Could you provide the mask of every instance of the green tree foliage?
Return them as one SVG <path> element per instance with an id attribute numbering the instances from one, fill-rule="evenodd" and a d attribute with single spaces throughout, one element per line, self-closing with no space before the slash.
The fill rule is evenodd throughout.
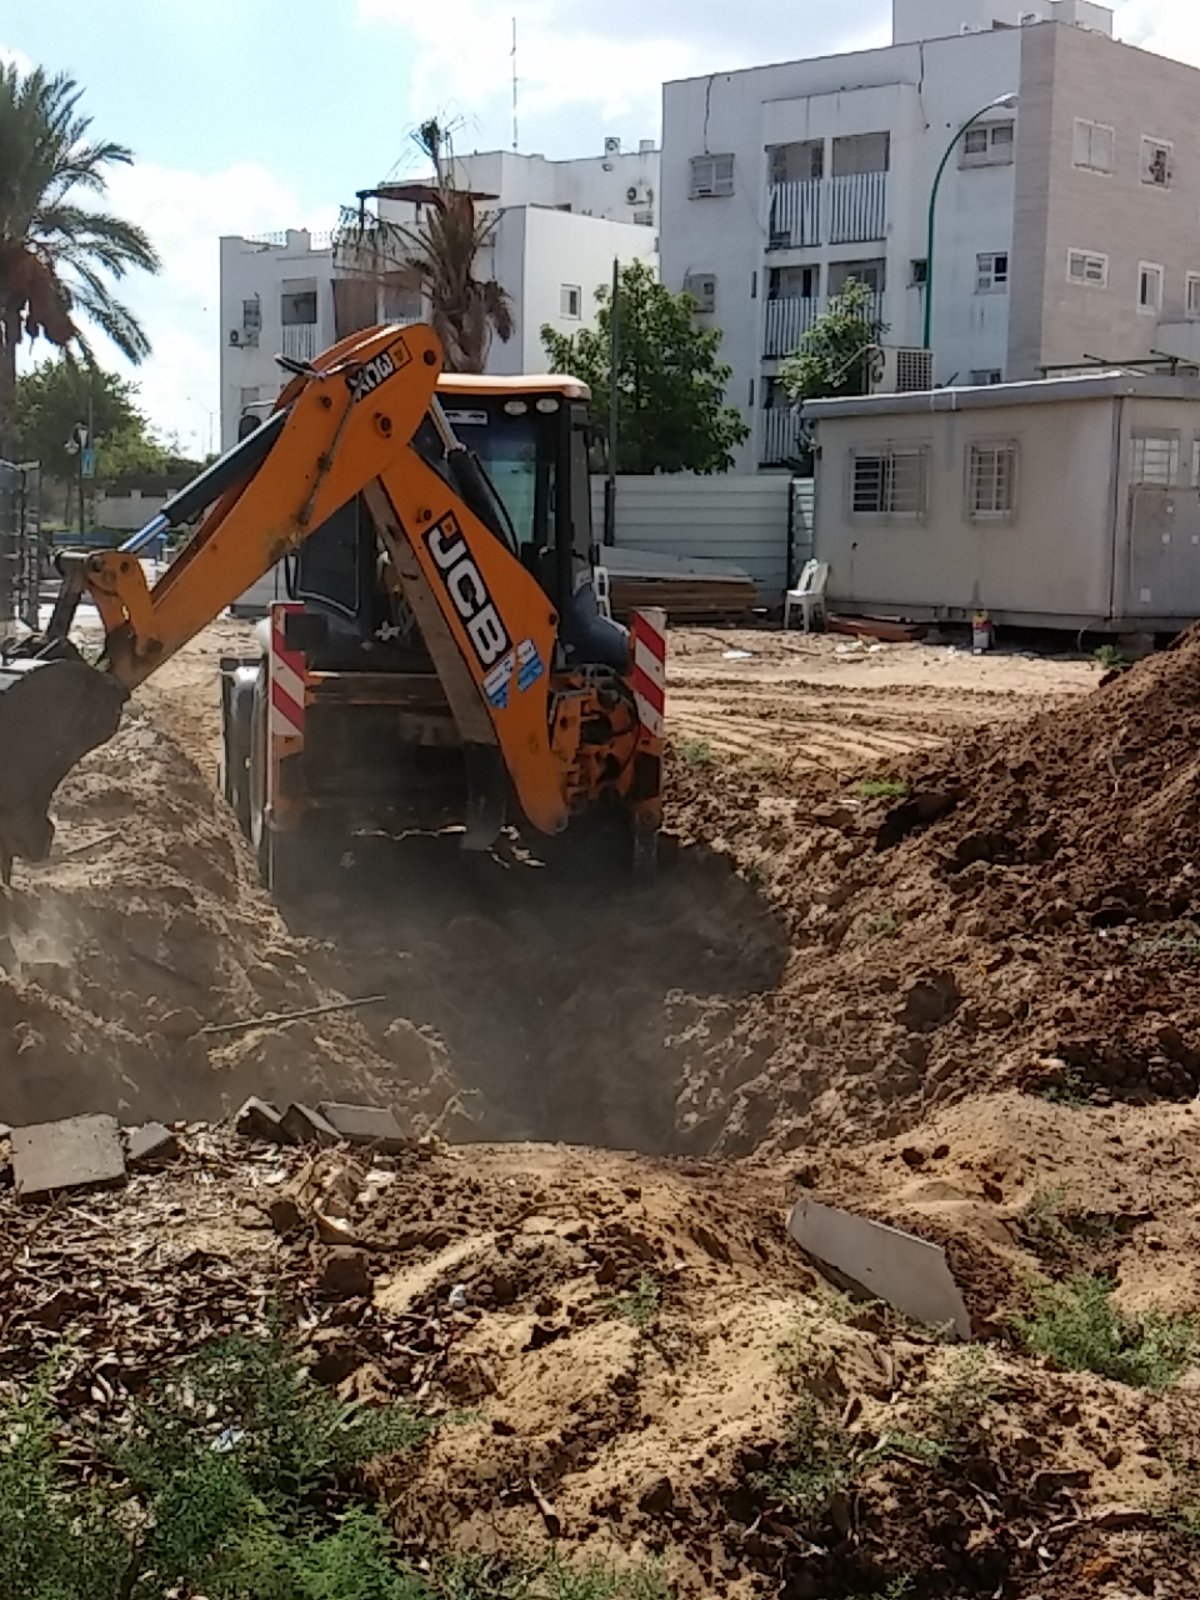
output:
<path id="1" fill-rule="evenodd" d="M 732 451 L 748 437 L 749 430 L 736 409 L 725 405 L 725 392 L 732 370 L 718 361 L 721 331 L 698 328 L 693 320 L 697 305 L 691 295 L 671 293 L 645 262 L 635 261 L 621 268 L 618 283 L 618 470 L 623 473 L 694 472 L 707 474 L 728 471 L 733 463 Z M 597 292 L 597 326 L 567 337 L 549 326 L 542 328 L 542 339 L 553 370 L 574 375 L 591 386 L 594 414 L 607 427 L 610 396 L 612 314 L 611 289 L 605 287 Z"/>
<path id="2" fill-rule="evenodd" d="M 67 74 L 47 75 L 40 67 L 25 74 L 13 63 L 0 66 L 0 453 L 6 444 L 15 393 L 17 345 L 43 336 L 57 346 L 87 348 L 82 328 L 86 323 L 99 328 L 130 361 L 139 362 L 149 351 L 148 337 L 130 311 L 114 295 L 112 285 L 133 268 L 156 272 L 160 261 L 148 237 L 138 225 L 79 201 L 104 196 L 107 169 L 133 161 L 125 145 L 91 138 L 91 120 L 78 111 L 82 91 Z"/>
<path id="3" fill-rule="evenodd" d="M 868 391 L 871 349 L 882 341 L 888 327 L 875 314 L 875 295 L 868 286 L 851 278 L 839 294 L 831 299 L 826 311 L 816 319 L 795 353 L 780 365 L 779 378 L 785 390 L 793 401 L 826 397 L 861 395 Z"/>
<path id="4" fill-rule="evenodd" d="M 90 412 L 97 459 L 97 479 L 105 480 L 125 474 L 199 470 L 196 463 L 181 457 L 154 438 L 136 403 L 136 389 L 132 384 L 97 367 L 81 365 L 66 359 L 45 361 L 17 380 L 13 435 L 19 459 L 40 461 L 47 476 L 71 484 L 79 468 L 76 454 L 66 448 L 78 423 L 87 423 Z"/>

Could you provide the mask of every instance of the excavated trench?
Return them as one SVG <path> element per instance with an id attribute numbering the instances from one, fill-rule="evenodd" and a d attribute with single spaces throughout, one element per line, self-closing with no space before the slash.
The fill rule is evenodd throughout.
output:
<path id="1" fill-rule="evenodd" d="M 400 1016 L 440 1040 L 457 1094 L 449 1121 L 455 1137 L 557 1141 L 659 1154 L 702 1154 L 710 1151 L 728 1119 L 729 1059 L 736 1052 L 751 1075 L 761 1054 L 736 1037 L 754 997 L 778 988 L 788 956 L 787 932 L 778 916 L 724 857 L 697 847 L 677 851 L 667 839 L 659 875 L 650 886 L 636 886 L 617 875 L 465 859 L 452 841 L 427 840 L 360 848 L 330 888 L 285 910 L 291 933 L 320 941 L 336 955 L 330 979 L 345 991 L 386 995 L 377 1017 L 364 1013 L 366 1026 L 382 1026 L 385 1015 Z"/>

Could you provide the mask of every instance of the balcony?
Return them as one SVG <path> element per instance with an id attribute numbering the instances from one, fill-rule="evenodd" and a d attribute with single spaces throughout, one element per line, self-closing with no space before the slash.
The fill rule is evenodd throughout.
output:
<path id="1" fill-rule="evenodd" d="M 772 186 L 770 198 L 770 248 L 802 248 L 821 244 L 824 183 L 821 179 L 778 183 Z"/>
<path id="2" fill-rule="evenodd" d="M 766 308 L 763 359 L 774 359 L 788 356 L 796 351 L 816 320 L 827 308 L 827 300 L 822 297 L 790 296 L 767 301 Z M 882 296 L 876 294 L 866 307 L 865 314 L 870 321 L 882 321 Z"/>
<path id="3" fill-rule="evenodd" d="M 769 249 L 791 249 L 833 244 L 876 242 L 886 238 L 889 174 L 880 170 L 827 179 L 773 184 L 770 190 Z"/>
<path id="4" fill-rule="evenodd" d="M 294 360 L 313 361 L 319 352 L 317 330 L 317 323 L 307 323 L 285 324 L 282 328 L 282 354 Z"/>
<path id="5" fill-rule="evenodd" d="M 798 444 L 799 416 L 791 406 L 781 405 L 762 410 L 759 414 L 761 425 L 758 457 L 760 466 L 783 466 L 795 459 L 798 454 Z"/>
<path id="6" fill-rule="evenodd" d="M 824 307 L 824 302 L 818 297 L 787 297 L 767 301 L 763 353 L 765 358 L 783 357 L 793 353 Z"/>

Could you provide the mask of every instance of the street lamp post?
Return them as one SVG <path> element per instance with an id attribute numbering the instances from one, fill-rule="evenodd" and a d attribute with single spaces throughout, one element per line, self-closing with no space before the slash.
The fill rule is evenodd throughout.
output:
<path id="1" fill-rule="evenodd" d="M 929 203 L 925 295 L 924 348 L 932 350 L 932 318 L 933 300 L 936 205 L 941 181 L 951 156 L 968 130 L 994 109 L 1014 109 L 1018 102 L 1018 94 L 1010 92 L 995 98 L 962 124 L 945 150 L 935 176 Z"/>

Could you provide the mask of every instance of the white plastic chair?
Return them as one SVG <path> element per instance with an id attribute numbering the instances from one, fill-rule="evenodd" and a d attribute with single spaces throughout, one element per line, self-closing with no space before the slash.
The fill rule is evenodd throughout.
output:
<path id="1" fill-rule="evenodd" d="M 789 629 L 792 608 L 801 610 L 803 631 L 813 631 L 814 619 L 819 616 L 823 623 L 825 611 L 824 599 L 829 573 L 829 564 L 811 558 L 802 569 L 797 585 L 785 594 L 783 623 L 785 632 Z"/>

